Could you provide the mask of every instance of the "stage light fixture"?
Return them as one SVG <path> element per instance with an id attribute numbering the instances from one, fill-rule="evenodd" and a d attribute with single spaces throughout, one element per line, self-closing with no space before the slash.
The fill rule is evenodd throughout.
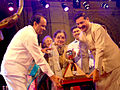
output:
<path id="1" fill-rule="evenodd" d="M 81 0 L 73 0 L 73 8 L 80 8 L 81 6 Z"/>
<path id="2" fill-rule="evenodd" d="M 64 11 L 67 12 L 69 9 L 69 7 L 64 3 L 61 4 Z"/>
<path id="3" fill-rule="evenodd" d="M 8 10 L 10 11 L 14 11 L 14 4 L 11 0 L 9 3 L 8 1 Z"/>
<path id="4" fill-rule="evenodd" d="M 88 10 L 90 7 L 90 5 L 86 2 L 88 1 L 84 1 L 83 4 L 84 7 L 86 7 L 84 8 Z"/>
<path id="5" fill-rule="evenodd" d="M 108 4 L 104 3 L 103 4 L 102 2 L 101 7 L 106 9 L 109 8 Z"/>
<path id="6" fill-rule="evenodd" d="M 44 0 L 40 0 L 40 2 L 45 8 L 49 8 L 50 5 L 45 1 Z"/>

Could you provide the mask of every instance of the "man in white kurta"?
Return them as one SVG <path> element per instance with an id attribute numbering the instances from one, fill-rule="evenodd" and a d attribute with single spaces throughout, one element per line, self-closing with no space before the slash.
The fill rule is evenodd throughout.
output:
<path id="1" fill-rule="evenodd" d="M 81 41 L 80 43 L 79 38 L 79 37 L 81 30 L 75 26 L 74 25 L 71 29 L 72 34 L 75 39 L 75 40 L 71 42 L 68 46 L 68 50 L 72 50 L 76 52 L 76 55 L 74 59 L 76 64 L 86 73 L 89 73 L 89 66 L 90 68 L 94 67 L 93 61 L 95 60 L 91 59 L 89 61 L 89 56 L 88 49 L 87 45 Z"/>
<path id="2" fill-rule="evenodd" d="M 43 16 L 37 15 L 35 15 L 31 20 L 31 25 L 26 26 L 17 32 L 17 33 L 13 38 L 8 46 L 8 47 L 4 56 L 1 67 L 1 72 L 6 82 L 9 89 L 10 90 L 27 90 L 26 83 L 26 76 L 28 72 L 28 68 L 31 64 L 34 57 L 34 59 L 36 64 L 40 66 L 41 70 L 45 73 L 54 81 L 58 84 L 59 84 L 58 79 L 51 70 L 48 64 L 44 58 L 43 57 L 43 53 L 42 53 L 40 48 L 38 44 L 37 34 L 42 34 L 42 31 L 45 30 L 46 24 L 46 20 Z"/>
<path id="3" fill-rule="evenodd" d="M 80 41 L 82 41 L 88 44 L 89 48 L 94 56 L 95 60 L 95 69 L 93 73 L 93 81 L 96 82 L 96 90 L 120 90 L 120 51 L 119 47 L 115 44 L 106 31 L 101 25 L 93 23 L 90 22 L 88 17 L 87 17 L 85 13 L 80 13 L 75 19 L 78 29 L 79 27 L 82 31 L 82 33 L 80 35 Z"/>

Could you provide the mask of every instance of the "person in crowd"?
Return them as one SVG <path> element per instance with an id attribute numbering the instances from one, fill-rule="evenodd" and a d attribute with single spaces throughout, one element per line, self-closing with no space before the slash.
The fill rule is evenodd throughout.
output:
<path id="1" fill-rule="evenodd" d="M 79 41 L 79 36 L 81 31 L 78 27 L 77 29 L 77 26 L 73 26 L 71 29 L 72 34 L 75 39 L 75 40 L 68 45 L 68 50 L 72 50 L 77 53 L 76 54 L 76 55 L 74 59 L 76 64 L 86 73 L 89 73 L 89 60 L 88 49 L 86 45 L 84 44 L 86 43 L 80 42 Z"/>
<path id="2" fill-rule="evenodd" d="M 53 40 L 51 36 L 48 35 L 44 37 L 42 41 L 42 45 L 40 42 L 40 46 L 42 49 L 41 50 L 44 54 L 44 56 L 48 63 L 48 60 L 49 56 L 48 58 L 49 52 L 52 48 L 50 48 L 50 46 L 53 42 Z"/>
<path id="3" fill-rule="evenodd" d="M 67 45 L 65 44 L 66 42 L 67 36 L 64 30 L 58 30 L 54 33 L 53 38 L 54 42 L 50 45 L 50 48 L 52 48 L 52 50 L 50 50 L 49 54 L 49 58 L 48 62 L 51 68 L 55 74 L 56 75 L 62 77 L 63 77 L 65 70 L 68 64 L 66 57 L 65 59 L 65 54 L 67 50 Z M 56 89 L 60 90 L 58 89 L 62 90 L 64 88 L 59 88 L 59 89 L 55 87 L 52 85 L 52 90 Z"/>
<path id="4" fill-rule="evenodd" d="M 42 41 L 42 44 L 43 48 L 49 48 L 53 41 L 53 39 L 48 35 L 44 37 Z"/>
<path id="5" fill-rule="evenodd" d="M 95 68 L 91 75 L 93 75 L 93 81 L 96 82 L 96 90 L 119 90 L 120 88 L 120 62 L 120 50 L 116 44 L 115 44 L 106 31 L 100 24 L 98 24 L 90 22 L 89 18 L 85 12 L 79 12 L 75 17 L 75 21 L 78 28 L 81 29 L 82 32 L 80 33 L 79 40 L 86 43 L 87 44 L 95 59 Z"/>
<path id="6" fill-rule="evenodd" d="M 83 70 L 84 73 L 88 74 L 93 71 L 94 67 L 94 60 L 92 56 L 92 55 L 88 49 L 87 45 L 83 42 L 81 41 L 79 41 L 79 36 L 81 32 L 81 31 L 77 26 L 73 26 L 71 29 L 72 34 L 75 39 L 76 40 L 72 41 L 69 45 L 68 43 L 68 50 L 71 50 L 76 53 L 75 57 L 74 58 L 75 63 L 79 66 L 81 70 Z M 87 87 L 81 87 L 80 86 L 81 90 L 85 90 L 89 88 Z M 77 88 L 79 87 L 75 87 L 73 88 Z"/>
<path id="7" fill-rule="evenodd" d="M 51 50 L 48 50 L 48 53 L 45 53 L 44 57 L 46 55 L 47 58 L 46 59 L 48 62 L 52 71 L 56 74 L 55 75 L 62 77 L 63 77 L 63 75 L 67 66 L 67 61 L 65 57 L 65 54 L 67 49 L 67 45 L 65 45 L 66 40 L 67 36 L 64 30 L 58 30 L 54 33 L 53 38 L 54 42 L 53 42 L 50 44 L 48 44 L 47 38 L 49 38 L 49 43 L 51 39 L 49 37 L 51 36 L 45 36 L 45 38 L 43 40 L 42 44 L 43 48 L 51 48 Z M 42 84 L 42 83 L 46 81 L 48 78 L 44 73 L 44 75 L 41 80 L 41 75 L 39 81 L 40 79 L 40 81 L 38 86 L 39 90 L 42 90 L 40 89 Z M 59 89 L 61 90 L 62 88 L 57 89 L 59 88 L 53 86 L 50 81 L 46 82 L 50 84 L 48 85 L 49 87 L 47 89 L 49 88 L 49 90 L 55 90 L 53 89 L 57 90 L 55 89 L 59 90 Z M 46 88 L 44 86 L 43 90 Z"/>
<path id="8" fill-rule="evenodd" d="M 67 49 L 66 41 L 67 39 L 67 35 L 65 31 L 63 30 L 58 30 L 54 33 L 53 37 L 54 41 L 52 45 L 56 45 L 55 46 L 57 49 L 58 54 L 59 58 L 59 61 L 60 67 L 62 71 L 62 76 L 63 76 L 66 68 L 68 64 L 68 61 L 65 56 Z"/>
<path id="9" fill-rule="evenodd" d="M 40 66 L 41 70 L 49 76 L 52 81 L 53 81 L 54 85 L 58 86 L 58 87 L 62 85 L 60 84 L 59 80 L 63 79 L 58 76 L 56 76 L 50 68 L 48 64 L 45 59 L 44 60 L 43 53 L 42 54 L 41 49 L 38 44 L 37 34 L 42 34 L 45 29 L 46 31 L 46 28 L 47 20 L 42 16 L 38 14 L 37 14 L 33 16 L 30 21 L 30 25 L 26 26 L 17 32 L 16 34 L 11 41 L 7 48 L 5 55 L 4 55 L 1 67 L 1 73 L 3 76 L 7 84 L 9 90 L 27 90 L 27 85 L 26 87 L 27 79 L 26 81 L 27 77 L 26 78 L 28 70 L 28 69 L 32 62 L 34 57 L 34 59 L 36 64 Z"/>
<path id="10" fill-rule="evenodd" d="M 37 79 L 38 86 L 37 87 L 38 90 L 51 90 L 51 84 L 52 82 L 51 81 L 50 78 L 47 76 L 47 74 L 44 73 L 40 70 L 40 74 Z M 41 46 L 42 46 L 42 50 L 47 48 L 47 51 L 42 53 L 44 53 L 44 57 L 46 60 L 48 62 L 50 54 L 49 51 L 52 50 L 52 48 L 50 48 L 50 45 L 52 44 L 53 41 L 53 39 L 48 35 L 43 38 L 43 40 L 42 40 L 42 45 Z M 46 52 L 47 52 L 47 53 Z M 48 64 L 49 64 L 49 63 Z"/>

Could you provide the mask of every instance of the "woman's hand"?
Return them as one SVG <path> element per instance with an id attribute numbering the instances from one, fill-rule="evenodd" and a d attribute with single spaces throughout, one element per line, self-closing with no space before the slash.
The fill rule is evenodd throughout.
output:
<path id="1" fill-rule="evenodd" d="M 47 50 L 52 50 L 52 48 L 43 48 L 40 50 L 44 53 L 49 54 L 49 51 Z"/>

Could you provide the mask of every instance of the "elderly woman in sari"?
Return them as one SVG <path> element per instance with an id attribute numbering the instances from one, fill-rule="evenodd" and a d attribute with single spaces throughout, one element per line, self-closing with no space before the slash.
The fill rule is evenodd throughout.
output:
<path id="1" fill-rule="evenodd" d="M 65 44 L 67 37 L 67 36 L 64 30 L 58 30 L 54 33 L 53 38 L 54 42 L 50 45 L 49 46 L 47 44 L 48 42 L 45 37 L 43 40 L 43 44 L 42 42 L 43 47 L 45 47 L 45 49 L 47 45 L 49 47 L 46 48 L 52 48 L 50 49 L 52 50 L 48 50 L 48 53 L 44 55 L 47 55 L 46 61 L 47 60 L 49 64 L 51 69 L 55 74 L 56 75 L 63 77 L 64 73 L 68 63 L 67 59 L 65 58 L 65 54 L 67 50 L 67 45 L 65 45 Z M 59 90 L 63 89 L 61 88 L 58 89 L 57 87 L 53 86 L 53 83 L 51 88 L 52 90 L 59 89 L 57 90 L 61 89 Z M 48 83 L 50 83 L 49 81 Z M 40 88 L 40 85 L 39 86 Z"/>
<path id="2" fill-rule="evenodd" d="M 64 30 L 58 30 L 54 33 L 53 38 L 54 42 L 52 43 L 50 47 L 52 48 L 51 52 L 49 53 L 51 54 L 49 58 L 49 61 L 48 62 L 51 68 L 56 75 L 63 77 L 65 70 L 68 64 L 68 60 L 65 58 L 65 54 L 67 50 L 67 45 L 65 44 L 66 42 L 67 36 Z M 52 90 L 56 89 L 56 87 L 52 86 Z M 58 89 L 62 90 L 62 88 L 57 89 L 60 90 Z"/>
<path id="3" fill-rule="evenodd" d="M 53 37 L 54 41 L 51 45 L 51 47 L 55 47 L 56 48 L 53 48 L 57 50 L 53 52 L 57 55 L 55 56 L 57 56 L 61 71 L 62 74 L 61 75 L 63 78 L 63 75 L 67 66 L 68 62 L 69 61 L 65 58 L 65 54 L 67 50 L 67 45 L 65 44 L 66 42 L 67 36 L 64 30 L 58 30 L 54 33 Z M 53 57 L 55 57 L 54 54 Z M 56 73 L 56 75 L 57 75 L 57 74 Z"/>

